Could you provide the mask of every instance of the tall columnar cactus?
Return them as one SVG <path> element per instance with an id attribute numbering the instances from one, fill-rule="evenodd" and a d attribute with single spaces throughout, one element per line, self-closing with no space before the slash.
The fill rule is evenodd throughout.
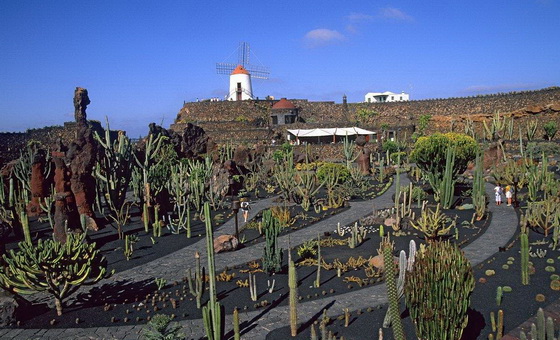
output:
<path id="1" fill-rule="evenodd" d="M 288 276 L 289 280 L 288 284 L 289 288 L 289 302 L 290 318 L 290 322 L 291 336 L 294 337 L 297 335 L 297 321 L 298 323 L 297 314 L 298 292 L 297 278 L 297 274 L 295 265 L 292 260 L 290 251 L 289 250 L 288 269 Z"/>
<path id="2" fill-rule="evenodd" d="M 321 264 L 322 260 L 321 253 L 321 241 L 320 236 L 318 233 L 317 242 L 317 267 L 316 278 L 314 282 L 314 287 L 319 289 L 321 281 L 320 277 L 321 269 Z"/>
<path id="3" fill-rule="evenodd" d="M 397 281 L 397 287 L 398 299 L 399 301 L 404 294 L 404 285 L 406 277 L 406 272 L 412 270 L 413 265 L 415 260 L 416 252 L 416 244 L 414 240 L 410 240 L 409 245 L 409 254 L 408 259 L 404 250 L 399 253 L 399 269 Z M 389 307 L 385 316 L 383 324 L 383 327 L 388 328 L 391 324 L 391 318 L 392 314 L 391 312 L 391 308 Z"/>
<path id="4" fill-rule="evenodd" d="M 203 269 L 200 262 L 200 254 L 197 252 L 195 252 L 195 272 L 193 276 L 192 272 L 190 267 L 188 270 L 187 280 L 190 293 L 196 298 L 196 304 L 198 309 L 202 308 L 201 307 L 201 301 L 202 295 L 204 291 L 204 282 L 203 278 L 204 276 Z"/>
<path id="5" fill-rule="evenodd" d="M 437 192 L 438 197 L 441 204 L 444 209 L 448 209 L 451 207 L 454 191 L 456 180 L 454 180 L 454 167 L 456 151 L 453 147 L 448 147 L 446 154 L 446 162 L 445 169 L 443 175 L 442 180 L 439 185 Z"/>
<path id="6" fill-rule="evenodd" d="M 481 152 L 478 152 L 475 161 L 475 169 L 473 177 L 472 198 L 473 203 L 475 207 L 475 211 L 478 219 L 482 219 L 484 217 L 486 206 L 486 199 L 483 168 L 483 156 Z"/>
<path id="7" fill-rule="evenodd" d="M 172 167 L 170 180 L 167 184 L 168 191 L 171 197 L 171 201 L 173 204 L 173 214 L 175 215 L 168 218 L 169 222 L 168 226 L 174 234 L 179 234 L 180 230 L 184 229 L 188 238 L 191 238 L 190 218 L 189 195 L 190 194 L 189 187 L 189 178 L 188 165 L 182 162 Z"/>
<path id="8" fill-rule="evenodd" d="M 240 330 L 239 313 L 236 307 L 233 312 L 233 319 L 232 317 L 234 336 L 234 340 L 240 340 Z"/>
<path id="9" fill-rule="evenodd" d="M 40 240 L 35 246 L 23 241 L 19 243 L 19 251 L 11 250 L 8 254 L 2 255 L 7 267 L 0 267 L 0 285 L 7 290 L 22 294 L 31 294 L 36 292 L 45 291 L 52 295 L 54 299 L 58 316 L 62 315 L 63 309 L 63 301 L 83 285 L 91 285 L 112 274 L 107 275 L 105 259 L 96 248 L 95 243 L 89 244 L 85 243 L 85 234 L 78 236 L 70 234 L 65 244 L 52 240 Z"/>
<path id="10" fill-rule="evenodd" d="M 204 211 L 206 231 L 206 240 L 208 264 L 209 288 L 209 300 L 207 306 L 204 306 L 202 310 L 204 325 L 207 336 L 209 340 L 219 340 L 223 337 L 222 320 L 222 307 L 217 300 L 215 266 L 213 240 L 213 234 L 211 220 L 209 202 L 204 202 Z"/>
<path id="11" fill-rule="evenodd" d="M 354 155 L 356 147 L 354 142 L 349 140 L 347 135 L 343 140 L 343 149 L 345 157 L 346 163 L 346 167 L 350 169 L 352 165 L 352 163 L 359 157 L 357 156 L 354 157 Z"/>
<path id="12" fill-rule="evenodd" d="M 474 278 L 471 265 L 457 245 L 447 242 L 431 242 L 424 251 L 418 253 L 412 270 L 407 276 L 405 283 L 405 289 L 406 303 L 415 326 L 417 337 L 421 339 L 460 339 L 463 331 L 468 322 L 467 312 L 470 301 L 470 295 L 474 288 Z"/>
<path id="13" fill-rule="evenodd" d="M 382 241 L 380 245 L 380 251 L 383 255 L 385 275 L 385 280 L 387 288 L 387 292 L 389 301 L 389 308 L 391 311 L 391 322 L 393 330 L 394 338 L 398 340 L 405 340 L 405 335 L 404 330 L 400 316 L 400 312 L 398 294 L 398 290 L 396 281 L 395 268 L 393 260 L 393 244 L 387 235 Z"/>
<path id="14" fill-rule="evenodd" d="M 522 284 L 524 285 L 528 285 L 529 283 L 529 246 L 528 237 L 527 233 L 521 233 L 520 235 L 521 251 L 520 250 L 521 258 L 521 276 Z"/>
<path id="15" fill-rule="evenodd" d="M 280 223 L 277 218 L 274 217 L 270 209 L 263 211 L 262 226 L 265 236 L 265 244 L 263 258 L 263 270 L 267 272 L 277 272 L 281 271 L 282 265 L 282 250 L 278 244 L 278 239 L 281 229 Z"/>

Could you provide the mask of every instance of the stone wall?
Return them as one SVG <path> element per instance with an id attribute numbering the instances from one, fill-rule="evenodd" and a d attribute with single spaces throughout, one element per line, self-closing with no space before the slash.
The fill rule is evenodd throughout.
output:
<path id="1" fill-rule="evenodd" d="M 25 132 L 17 132 L 13 133 L 9 132 L 0 132 L 0 168 L 6 163 L 12 160 L 19 158 L 21 153 L 31 141 L 38 141 L 43 145 L 49 147 L 54 145 L 60 137 L 67 146 L 75 139 L 75 122 L 65 122 L 63 126 L 52 126 L 35 129 L 29 129 Z M 90 120 L 89 123 L 94 130 L 103 135 L 104 131 L 99 121 Z"/>
<path id="2" fill-rule="evenodd" d="M 361 127 L 377 131 L 385 124 L 391 130 L 406 130 L 411 135 L 418 123 L 419 116 L 431 114 L 432 118 L 426 132 L 445 131 L 453 130 L 462 132 L 468 118 L 474 122 L 476 130 L 482 131 L 482 121 L 487 120 L 496 112 L 506 113 L 515 117 L 516 124 L 524 125 L 535 115 L 539 115 L 539 125 L 551 120 L 560 122 L 557 114 L 560 103 L 560 87 L 552 87 L 540 90 L 504 93 L 471 97 L 420 100 L 404 102 L 378 103 L 357 103 L 339 104 L 332 102 L 312 102 L 300 99 L 289 99 L 299 110 L 299 116 L 306 122 L 282 127 L 274 127 L 271 135 L 266 129 L 272 106 L 277 101 L 269 100 L 258 100 L 235 102 L 230 101 L 185 103 L 177 116 L 176 123 L 171 126 L 172 129 L 180 129 L 182 123 L 191 122 L 201 126 L 212 136 L 216 136 L 219 141 L 228 140 L 250 141 L 256 138 L 269 138 L 273 136 L 285 135 L 285 128 L 307 128 L 357 125 Z M 368 118 L 362 118 L 358 124 L 357 113 L 366 109 L 370 114 Z"/>

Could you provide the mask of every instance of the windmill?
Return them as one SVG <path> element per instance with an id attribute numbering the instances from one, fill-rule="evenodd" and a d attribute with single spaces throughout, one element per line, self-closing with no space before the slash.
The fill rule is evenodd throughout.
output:
<path id="1" fill-rule="evenodd" d="M 251 82 L 251 78 L 264 79 L 268 79 L 269 73 L 269 69 L 263 66 L 253 65 L 249 63 L 250 51 L 249 43 L 241 42 L 237 50 L 238 54 L 238 63 L 216 63 L 216 69 L 218 74 L 223 74 L 230 75 L 230 85 L 228 95 L 226 99 L 234 101 L 242 100 L 253 99 L 252 87 Z"/>

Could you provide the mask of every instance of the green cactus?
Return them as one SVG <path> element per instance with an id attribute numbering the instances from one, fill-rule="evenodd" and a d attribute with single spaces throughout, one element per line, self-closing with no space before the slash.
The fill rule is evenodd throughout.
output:
<path id="1" fill-rule="evenodd" d="M 482 219 L 484 217 L 486 208 L 486 200 L 485 187 L 483 167 L 483 154 L 479 151 L 476 156 L 475 163 L 475 169 L 473 178 L 472 197 L 473 204 L 475 207 L 475 211 L 478 219 Z"/>
<path id="2" fill-rule="evenodd" d="M 223 338 L 222 317 L 223 319 L 222 307 L 217 300 L 215 264 L 214 256 L 213 237 L 209 203 L 205 201 L 204 206 L 204 217 L 206 229 L 206 241 L 208 264 L 209 288 L 209 300 L 207 305 L 202 308 L 204 326 L 208 340 L 219 340 Z"/>
<path id="3" fill-rule="evenodd" d="M 188 285 L 190 293 L 196 298 L 196 304 L 198 309 L 202 308 L 201 307 L 201 301 L 202 295 L 204 291 L 204 282 L 203 278 L 204 276 L 203 269 L 200 262 L 200 254 L 197 252 L 195 252 L 195 270 L 194 277 L 190 268 L 188 269 L 187 278 Z"/>
<path id="4" fill-rule="evenodd" d="M 289 302 L 290 318 L 290 322 L 291 336 L 294 337 L 297 335 L 297 325 L 298 321 L 297 316 L 298 291 L 297 278 L 297 273 L 295 265 L 291 257 L 291 251 L 288 251 L 289 256 L 288 263 L 288 276 L 289 280 L 288 284 L 289 290 Z"/>
<path id="5" fill-rule="evenodd" d="M 2 257 L 8 266 L 0 268 L 0 283 L 6 290 L 21 294 L 31 294 L 36 292 L 45 291 L 52 295 L 54 299 L 58 316 L 62 315 L 64 300 L 78 289 L 81 285 L 91 285 L 113 274 L 107 272 L 105 259 L 96 248 L 95 243 L 89 244 L 84 242 L 86 234 L 78 235 L 69 234 L 65 244 L 52 240 L 40 240 L 35 246 L 23 241 L 19 243 L 19 251 L 11 250 Z"/>
<path id="6" fill-rule="evenodd" d="M 263 212 L 262 222 L 262 226 L 265 236 L 265 244 L 262 262 L 263 262 L 263 270 L 266 272 L 279 272 L 282 268 L 282 250 L 278 244 L 278 239 L 281 229 L 280 223 L 276 217 L 274 217 L 270 209 L 268 209 Z"/>
<path id="7" fill-rule="evenodd" d="M 117 225 L 119 232 L 119 238 L 123 237 L 122 232 L 122 228 L 127 222 L 129 218 L 126 200 L 126 194 L 132 178 L 133 158 L 132 145 L 129 138 L 123 133 L 119 131 L 117 138 L 113 138 L 111 134 L 108 118 L 106 118 L 105 135 L 103 139 L 95 130 L 94 136 L 101 147 L 103 152 L 95 167 L 95 173 L 97 180 L 97 189 L 105 201 L 111 212 L 111 217 Z"/>
<path id="8" fill-rule="evenodd" d="M 529 279 L 529 248 L 528 235 L 525 233 L 520 234 L 521 252 L 520 250 L 521 258 L 521 276 L 522 284 L 524 285 L 528 285 L 530 280 Z"/>
<path id="9" fill-rule="evenodd" d="M 318 233 L 317 238 L 317 267 L 316 278 L 314 282 L 314 287 L 319 289 L 321 280 L 320 281 L 321 265 L 322 260 L 321 253 L 321 243 L 320 236 Z"/>
<path id="10" fill-rule="evenodd" d="M 389 308 L 391 311 L 391 323 L 393 330 L 394 338 L 398 340 L 405 340 L 405 334 L 400 315 L 400 311 L 398 297 L 398 290 L 396 281 L 395 268 L 393 261 L 393 244 L 387 235 L 382 241 L 380 245 L 380 252 L 383 256 L 385 273 L 385 280 L 387 288 L 387 293 L 389 301 Z"/>
<path id="11" fill-rule="evenodd" d="M 415 326 L 417 337 L 421 339 L 459 339 L 468 321 L 467 311 L 470 303 L 470 295 L 474 288 L 474 278 L 471 265 L 457 245 L 447 242 L 431 242 L 425 251 L 418 253 L 412 270 L 407 275 L 405 286 L 406 303 Z"/>
<path id="12" fill-rule="evenodd" d="M 239 313 L 237 309 L 238 308 L 234 308 L 233 315 L 233 320 L 234 340 L 240 340 L 240 330 Z"/>

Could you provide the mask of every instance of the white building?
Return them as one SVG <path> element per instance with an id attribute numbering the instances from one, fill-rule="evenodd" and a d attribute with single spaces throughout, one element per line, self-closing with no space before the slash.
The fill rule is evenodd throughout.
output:
<path id="1" fill-rule="evenodd" d="M 388 102 L 392 102 L 409 101 L 409 94 L 403 92 L 399 94 L 388 91 L 381 93 L 373 92 L 367 93 L 365 96 L 365 102 L 371 103 Z"/>
<path id="2" fill-rule="evenodd" d="M 251 77 L 249 72 L 242 66 L 238 65 L 233 71 L 230 75 L 230 80 L 229 93 L 226 100 L 232 101 L 249 100 L 253 99 L 253 94 L 252 90 Z"/>

